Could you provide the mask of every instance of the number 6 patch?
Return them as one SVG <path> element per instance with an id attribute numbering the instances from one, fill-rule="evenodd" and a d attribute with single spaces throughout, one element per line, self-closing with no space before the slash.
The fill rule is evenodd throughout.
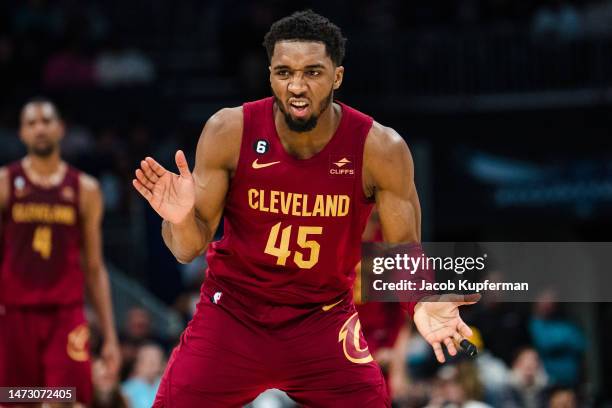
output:
<path id="1" fill-rule="evenodd" d="M 253 146 L 256 153 L 260 154 L 264 154 L 268 152 L 269 150 L 269 142 L 266 140 L 262 139 L 258 139 L 254 144 Z"/>

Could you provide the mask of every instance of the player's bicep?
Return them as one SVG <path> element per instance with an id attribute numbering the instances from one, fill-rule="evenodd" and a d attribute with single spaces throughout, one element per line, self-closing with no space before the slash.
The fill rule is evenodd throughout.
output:
<path id="1" fill-rule="evenodd" d="M 371 150 L 369 170 L 373 178 L 376 203 L 379 214 L 384 240 L 391 243 L 404 242 L 420 242 L 421 212 L 418 196 L 414 182 L 414 169 L 412 157 L 407 145 L 400 136 L 394 133 L 388 134 L 378 140 L 378 145 Z"/>
<path id="2" fill-rule="evenodd" d="M 196 187 L 195 202 L 196 217 L 199 221 L 204 223 L 213 235 L 218 225 L 222 214 L 225 201 L 225 197 L 229 187 L 229 177 L 226 170 L 217 168 L 205 168 L 194 171 L 194 178 Z"/>
<path id="3" fill-rule="evenodd" d="M 218 226 L 223 210 L 230 182 L 230 174 L 237 164 L 242 130 L 242 112 L 235 109 L 225 109 L 216 113 L 207 123 L 198 142 L 196 153 L 196 160 L 193 173 L 196 189 L 195 206 L 197 218 L 206 225 L 212 235 Z"/>
<path id="4" fill-rule="evenodd" d="M 83 261 L 87 271 L 91 271 L 102 265 L 102 240 L 101 225 L 103 213 L 103 200 L 101 191 L 97 182 L 92 177 L 85 175 L 81 175 L 81 202 L 82 238 L 83 236 L 82 245 Z"/>

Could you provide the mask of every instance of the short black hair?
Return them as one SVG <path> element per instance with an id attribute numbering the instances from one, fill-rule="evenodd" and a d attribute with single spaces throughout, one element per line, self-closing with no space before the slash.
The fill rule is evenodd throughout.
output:
<path id="1" fill-rule="evenodd" d="M 23 104 L 22 109 L 22 114 L 25 108 L 25 107 L 31 104 L 41 105 L 43 104 L 47 104 L 51 105 L 54 111 L 57 118 L 61 120 L 62 118 L 61 114 L 56 104 L 49 98 L 45 96 L 36 96 L 29 99 Z"/>
<path id="2" fill-rule="evenodd" d="M 325 44 L 327 53 L 337 67 L 341 65 L 345 54 L 345 48 L 346 38 L 344 38 L 339 27 L 334 24 L 328 19 L 308 9 L 303 11 L 296 12 L 273 23 L 270 29 L 264 38 L 263 45 L 266 49 L 269 58 L 271 60 L 276 42 L 285 40 L 294 41 L 310 41 L 321 42 Z"/>

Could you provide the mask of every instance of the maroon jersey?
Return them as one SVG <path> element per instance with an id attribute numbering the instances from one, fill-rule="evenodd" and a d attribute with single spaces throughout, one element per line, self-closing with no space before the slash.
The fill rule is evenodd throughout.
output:
<path id="1" fill-rule="evenodd" d="M 79 171 L 69 166 L 63 181 L 57 186 L 49 188 L 40 187 L 32 183 L 25 174 L 20 162 L 16 162 L 8 166 L 10 185 L 10 196 L 8 204 L 2 213 L 2 246 L 0 276 L 0 303 L 10 305 L 26 306 L 39 305 L 63 305 L 83 302 L 83 292 L 84 278 L 80 265 L 80 248 L 81 228 L 79 216 Z"/>
<path id="2" fill-rule="evenodd" d="M 221 240 L 212 244 L 208 253 L 208 278 L 221 289 L 259 299 L 266 303 L 296 305 L 327 303 L 349 293 L 355 277 L 354 269 L 361 256 L 361 235 L 372 207 L 372 202 L 364 195 L 362 185 L 362 163 L 365 139 L 372 125 L 373 119 L 341 103 L 342 115 L 336 132 L 326 146 L 313 157 L 303 160 L 293 157 L 285 151 L 275 128 L 272 97 L 243 105 L 244 126 L 239 161 L 226 200 L 224 218 L 224 235 Z"/>

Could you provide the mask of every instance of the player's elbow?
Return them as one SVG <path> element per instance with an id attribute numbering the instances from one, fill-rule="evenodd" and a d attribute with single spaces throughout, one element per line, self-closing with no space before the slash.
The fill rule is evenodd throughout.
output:
<path id="1" fill-rule="evenodd" d="M 177 261 L 178 262 L 182 264 L 188 264 L 194 261 L 196 258 L 204 253 L 206 249 L 206 247 L 203 248 L 198 250 L 196 250 L 189 252 L 177 253 L 173 251 L 172 253 Z"/>
<path id="2" fill-rule="evenodd" d="M 188 264 L 192 262 L 195 258 L 195 257 L 196 256 L 192 257 L 179 256 L 175 254 L 175 258 L 177 261 L 178 262 L 182 264 Z"/>
<path id="3" fill-rule="evenodd" d="M 92 282 L 90 283 L 95 286 L 101 274 L 105 272 L 103 265 L 99 262 L 86 262 L 84 265 L 84 272 L 87 282 Z"/>

